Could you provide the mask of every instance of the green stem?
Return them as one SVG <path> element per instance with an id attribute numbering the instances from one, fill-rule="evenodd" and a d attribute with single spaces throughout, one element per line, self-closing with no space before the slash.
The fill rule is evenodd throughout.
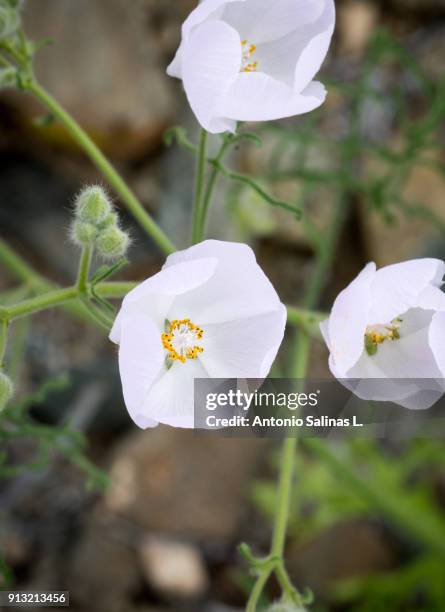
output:
<path id="1" fill-rule="evenodd" d="M 68 287 L 70 288 L 57 289 L 24 301 L 12 306 L 4 308 L 0 313 L 0 317 L 2 321 L 11 321 L 40 312 L 47 309 L 62 305 L 78 297 L 78 287 Z"/>
<path id="2" fill-rule="evenodd" d="M 283 593 L 286 599 L 299 606 L 303 606 L 303 598 L 297 590 L 293 585 L 288 573 L 283 562 L 277 564 L 275 571 L 276 575 L 281 587 Z"/>
<path id="3" fill-rule="evenodd" d="M 4 366 L 4 359 L 6 351 L 8 335 L 9 323 L 8 319 L 1 319 L 0 322 L 0 371 Z"/>
<path id="4" fill-rule="evenodd" d="M 117 299 L 125 297 L 125 295 L 135 288 L 139 283 L 133 282 L 105 282 L 99 284 L 95 286 L 95 291 L 100 297 L 112 299 Z"/>
<path id="5" fill-rule="evenodd" d="M 302 309 L 291 306 L 287 306 L 288 320 L 288 324 L 289 324 L 300 329 L 308 335 L 316 339 L 321 339 L 321 334 L 319 326 L 321 322 L 325 320 L 328 315 L 325 313 Z"/>
<path id="6" fill-rule="evenodd" d="M 88 282 L 90 275 L 91 261 L 93 257 L 93 249 L 89 246 L 85 246 L 82 251 L 82 255 L 80 257 L 79 270 L 77 274 L 77 289 L 81 295 L 86 295 L 88 286 Z"/>
<path id="7" fill-rule="evenodd" d="M 0 262 L 11 272 L 13 276 L 27 285 L 29 289 L 39 293 L 49 292 L 61 288 L 42 277 L 34 270 L 0 238 Z M 135 284 L 109 283 L 104 283 L 95 288 L 99 294 L 104 286 L 105 293 L 103 297 L 113 297 L 118 298 L 123 296 L 136 286 Z M 70 314 L 84 321 L 97 323 L 82 304 L 72 301 L 63 305 L 63 308 Z"/>
<path id="8" fill-rule="evenodd" d="M 125 204 L 130 212 L 142 227 L 153 239 L 165 254 L 169 254 L 175 251 L 175 247 L 168 237 L 154 221 L 115 169 L 88 135 L 55 99 L 52 95 L 33 79 L 26 82 L 26 89 L 36 97 L 64 126 L 77 143 L 81 147 L 112 186 Z"/>
<path id="9" fill-rule="evenodd" d="M 81 297 L 81 300 L 88 312 L 91 317 L 99 327 L 103 329 L 108 334 L 112 328 L 113 322 L 110 318 L 92 303 L 89 299 L 85 297 Z"/>
<path id="10" fill-rule="evenodd" d="M 233 171 L 224 166 L 220 161 L 213 160 L 212 164 L 217 167 L 218 170 L 222 175 L 231 180 L 237 182 L 247 185 L 252 189 L 265 201 L 271 205 L 285 210 L 294 214 L 297 219 L 301 219 L 302 211 L 294 205 L 276 198 L 270 194 L 256 181 L 250 177 Z"/>
<path id="11" fill-rule="evenodd" d="M 87 295 L 87 290 L 92 259 L 93 252 L 91 246 L 85 246 L 82 251 L 79 265 L 77 281 L 77 287 L 79 294 L 83 295 Z"/>
<path id="12" fill-rule="evenodd" d="M 294 459 L 296 448 L 296 437 L 292 436 L 284 440 L 283 444 L 278 491 L 277 508 L 275 518 L 271 552 L 272 556 L 283 557 L 286 532 L 289 513 L 289 508 L 291 485 L 294 473 Z"/>
<path id="13" fill-rule="evenodd" d="M 11 306 L 0 308 L 0 321 L 12 321 L 23 317 L 32 315 L 47 309 L 65 305 L 71 301 L 76 300 L 79 296 L 79 290 L 77 285 L 72 287 L 55 289 L 29 299 L 20 302 Z M 95 289 L 98 295 L 107 298 L 122 298 L 130 291 L 137 286 L 137 283 L 127 282 L 129 283 L 110 282 L 97 285 Z M 88 285 L 85 292 L 88 294 Z M 87 310 L 91 313 L 90 306 Z M 107 319 L 107 325 L 111 322 Z"/>
<path id="14" fill-rule="evenodd" d="M 286 439 L 283 444 L 277 506 L 274 524 L 274 530 L 271 555 L 280 559 L 274 569 L 285 596 L 298 605 L 302 605 L 302 598 L 293 586 L 290 580 L 284 565 L 283 555 L 289 512 L 290 498 L 297 441 L 296 437 Z M 304 306 L 308 309 L 313 309 L 317 304 L 333 259 L 335 251 L 348 210 L 347 202 L 339 195 L 333 213 L 333 219 L 325 242 L 317 257 L 316 266 L 306 291 Z M 319 323 L 326 317 L 320 313 L 288 307 L 288 319 L 290 323 L 300 328 L 295 337 L 290 375 L 301 383 L 306 378 L 309 363 L 310 343 L 310 335 L 314 335 L 314 329 L 319 336 Z M 248 612 L 256 612 L 257 603 L 270 575 L 270 570 L 266 567 L 259 577 L 252 592 L 247 609 Z"/>
<path id="15" fill-rule="evenodd" d="M 199 240 L 202 240 L 206 234 L 208 214 L 215 186 L 220 173 L 219 165 L 222 161 L 227 150 L 231 143 L 231 139 L 226 137 L 217 155 L 211 164 L 212 168 L 205 193 L 200 214 L 199 227 Z"/>
<path id="16" fill-rule="evenodd" d="M 273 570 L 272 566 L 265 568 L 260 574 L 256 582 L 255 583 L 249 598 L 246 609 L 246 612 L 256 612 L 258 604 L 267 582 Z"/>
<path id="17" fill-rule="evenodd" d="M 297 438 L 293 436 L 284 440 L 283 444 L 280 469 L 280 475 L 270 557 L 276 559 L 275 564 L 271 566 L 267 564 L 259 575 L 252 591 L 246 608 L 246 612 L 256 612 L 261 595 L 272 572 L 276 574 L 285 595 L 295 603 L 302 605 L 301 596 L 293 586 L 285 569 L 283 556 L 290 509 L 292 483 L 295 471 L 295 458 L 297 443 Z M 295 366 L 295 377 L 300 380 L 304 379 L 306 375 L 310 345 L 310 338 L 303 332 L 299 350 L 299 356 Z"/>
<path id="18" fill-rule="evenodd" d="M 199 146 L 198 151 L 197 163 L 195 181 L 195 189 L 193 209 L 192 236 L 192 244 L 197 244 L 200 240 L 200 231 L 201 209 L 204 190 L 204 186 L 207 158 L 207 146 L 208 134 L 205 129 L 201 129 Z"/>

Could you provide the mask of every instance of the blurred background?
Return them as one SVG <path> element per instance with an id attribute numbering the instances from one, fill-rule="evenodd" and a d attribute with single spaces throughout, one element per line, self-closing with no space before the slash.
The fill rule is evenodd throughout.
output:
<path id="1" fill-rule="evenodd" d="M 58 310 L 15 324 L 8 360 L 17 385 L 17 400 L 0 418 L 0 586 L 24 590 L 70 590 L 72 609 L 79 612 L 234 612 L 242 609 L 252 582 L 235 546 L 247 540 L 259 554 L 267 552 L 275 501 L 276 446 L 272 441 L 203 438 L 165 427 L 143 433 L 131 423 L 122 401 L 115 350 L 101 332 Z M 208 232 L 213 237 L 250 242 L 284 302 L 327 310 L 336 295 L 370 259 L 382 265 L 420 256 L 445 257 L 445 128 L 445 1 L 437 0 L 337 0 L 338 24 L 334 43 L 321 78 L 331 92 L 325 105 L 311 116 L 245 128 L 257 131 L 263 146 L 243 141 L 226 160 L 227 168 L 250 176 L 278 198 L 300 205 L 306 213 L 299 224 L 241 180 L 220 178 Z M 301 443 L 286 554 L 294 583 L 315 593 L 314 611 L 396 612 L 401 611 L 444 612 L 445 606 L 445 447 L 440 441 L 415 440 L 398 444 L 355 440 L 322 447 Z M 178 45 L 181 23 L 195 4 L 193 0 L 40 0 L 27 3 L 24 18 L 27 33 L 35 40 L 50 37 L 55 43 L 38 53 L 37 77 L 80 122 L 114 162 L 145 205 L 178 246 L 187 246 L 194 160 L 189 151 L 163 143 L 165 130 L 175 125 L 185 126 L 192 141 L 198 132 L 179 82 L 168 78 L 164 72 Z M 39 273 L 66 286 L 74 280 L 79 256 L 67 237 L 73 197 L 83 185 L 102 181 L 93 166 L 33 99 L 15 91 L 0 92 L 0 235 Z M 132 232 L 131 264 L 120 274 L 122 279 L 141 280 L 158 271 L 164 258 L 123 210 L 124 223 Z M 0 299 L 28 294 L 29 289 L 0 262 Z M 325 346 L 314 341 L 309 374 L 313 377 L 329 377 Z M 287 375 L 293 345 L 290 331 L 275 372 Z M 271 600 L 278 591 L 272 582 L 268 595 Z"/>

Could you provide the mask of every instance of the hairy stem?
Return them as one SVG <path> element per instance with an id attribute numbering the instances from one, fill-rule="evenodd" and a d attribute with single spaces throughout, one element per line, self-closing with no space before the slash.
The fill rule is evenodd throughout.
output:
<path id="1" fill-rule="evenodd" d="M 62 288 L 44 278 L 40 274 L 30 267 L 28 263 L 16 253 L 0 238 L 0 262 L 17 280 L 21 281 L 27 285 L 31 291 L 40 294 Z M 83 304 L 73 301 L 63 304 L 63 307 L 68 313 L 84 321 L 91 322 L 96 322 Z M 107 290 L 112 292 L 109 296 L 105 294 L 103 297 L 122 297 L 136 285 L 131 283 L 127 291 L 121 287 L 115 296 L 114 283 L 110 283 L 112 287 Z M 99 293 L 103 286 L 109 283 L 104 283 L 95 288 Z"/>
<path id="2" fill-rule="evenodd" d="M 91 246 L 85 246 L 82 251 L 79 265 L 77 281 L 77 288 L 80 295 L 87 295 L 87 290 L 90 270 L 92 259 L 93 252 Z"/>
<path id="3" fill-rule="evenodd" d="M 68 287 L 70 288 L 57 289 L 29 299 L 22 301 L 15 305 L 4 308 L 0 313 L 0 319 L 8 321 L 12 321 L 23 317 L 32 315 L 47 309 L 66 304 L 68 302 L 77 298 L 79 294 L 77 287 Z"/>
<path id="4" fill-rule="evenodd" d="M 202 205 L 204 190 L 207 156 L 207 148 L 208 134 L 205 129 L 201 129 L 197 161 L 195 181 L 195 188 L 193 208 L 192 235 L 192 244 L 197 244 L 200 240 L 200 225 Z"/>
<path id="5" fill-rule="evenodd" d="M 301 596 L 291 583 L 284 565 L 284 549 L 289 515 L 292 485 L 295 471 L 295 456 L 297 444 L 297 438 L 293 435 L 283 441 L 280 469 L 280 475 L 270 556 L 275 562 L 271 567 L 267 564 L 261 571 L 252 591 L 246 608 L 247 612 L 255 612 L 262 593 L 272 572 L 276 574 L 285 595 L 296 604 L 302 604 Z M 295 366 L 295 377 L 302 380 L 306 375 L 310 345 L 310 338 L 302 332 L 302 340 L 300 344 L 299 358 Z"/>
<path id="6" fill-rule="evenodd" d="M 29 79 L 26 83 L 26 89 L 36 97 L 64 126 L 79 146 L 85 152 L 115 190 L 127 207 L 129 211 L 147 233 L 156 243 L 165 254 L 169 254 L 175 251 L 175 247 L 168 237 L 152 218 L 122 178 L 93 141 L 74 119 L 55 99 L 52 95 L 33 79 Z"/>

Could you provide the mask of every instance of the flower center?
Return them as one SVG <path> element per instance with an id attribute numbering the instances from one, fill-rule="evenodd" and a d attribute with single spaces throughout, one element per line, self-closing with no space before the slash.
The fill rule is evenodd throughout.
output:
<path id="1" fill-rule="evenodd" d="M 399 330 L 403 321 L 399 318 L 395 318 L 390 324 L 386 325 L 376 324 L 378 325 L 371 325 L 367 327 L 364 340 L 366 352 L 371 356 L 377 353 L 378 347 L 386 341 L 392 341 L 400 339 L 400 334 Z"/>
<path id="2" fill-rule="evenodd" d="M 184 364 L 187 359 L 196 359 L 204 350 L 198 343 L 202 338 L 204 333 L 202 329 L 190 321 L 190 319 L 184 319 L 182 320 L 174 320 L 170 322 L 166 321 L 166 330 L 161 337 L 163 345 L 168 354 L 168 358 L 174 361 L 179 361 Z"/>
<path id="3" fill-rule="evenodd" d="M 257 48 L 255 44 L 253 44 L 246 40 L 241 40 L 242 50 L 242 57 L 241 72 L 253 72 L 257 70 L 258 65 L 258 61 L 255 61 L 253 57 L 255 53 Z"/>

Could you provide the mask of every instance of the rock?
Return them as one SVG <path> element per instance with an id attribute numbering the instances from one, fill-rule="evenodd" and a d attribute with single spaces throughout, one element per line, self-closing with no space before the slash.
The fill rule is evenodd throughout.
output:
<path id="1" fill-rule="evenodd" d="M 327 596 L 333 583 L 353 576 L 369 574 L 373 572 L 389 570 L 395 563 L 394 556 L 380 529 L 366 522 L 355 521 L 336 525 L 325 531 L 303 547 L 289 551 L 289 556 L 288 568 L 294 583 L 305 586 L 309 585 L 319 599 Z M 347 542 L 347 550 L 344 549 Z"/>
<path id="2" fill-rule="evenodd" d="M 184 599 L 197 599 L 204 594 L 209 585 L 209 580 L 202 556 L 198 548 L 186 543 L 148 537 L 142 541 L 139 549 L 144 575 L 147 581 L 156 591 L 169 597 Z"/>
<path id="3" fill-rule="evenodd" d="M 414 257 L 428 255 L 435 240 L 440 241 L 440 235 L 437 224 L 433 221 L 435 216 L 443 224 L 445 224 L 445 216 L 443 208 L 444 192 L 444 181 L 440 174 L 431 168 L 420 166 L 414 167 L 406 181 L 401 195 L 406 202 L 419 212 L 418 216 L 398 208 L 395 223 L 387 224 L 379 214 L 370 214 L 366 209 L 362 208 L 362 215 L 363 233 L 369 258 L 375 261 L 379 267 Z M 425 213 L 420 212 L 419 206 L 424 207 Z"/>
<path id="4" fill-rule="evenodd" d="M 396 10 L 400 10 L 405 14 L 408 12 L 431 13 L 443 14 L 445 10 L 445 0 L 391 0 L 390 5 Z"/>
<path id="5" fill-rule="evenodd" d="M 168 533 L 207 542 L 226 543 L 236 537 L 246 504 L 251 479 L 265 453 L 269 441 L 256 439 L 238 439 L 204 436 L 199 436 L 195 432 L 160 427 L 155 430 L 132 433 L 116 451 L 111 467 L 111 485 L 105 497 L 104 505 L 108 512 L 114 513 L 137 525 L 145 532 Z"/>
<path id="6" fill-rule="evenodd" d="M 3 524 L 0 534 L 0 548 L 7 564 L 13 568 L 24 565 L 29 562 L 31 554 L 31 545 L 23 529 L 20 528 L 12 522 L 2 520 Z"/>
<path id="7" fill-rule="evenodd" d="M 121 0 L 109 0 L 105 3 L 98 0 L 42 0 L 38 3 L 28 3 L 25 13 L 25 27 L 30 37 L 39 40 L 50 37 L 56 43 L 37 55 L 37 73 L 41 82 L 79 121 L 94 137 L 98 144 L 115 158 L 126 158 L 146 153 L 161 142 L 162 133 L 175 114 L 175 100 L 171 83 L 157 49 L 144 20 L 143 5 L 139 0 L 131 3 Z M 57 122 L 41 133 L 58 145 L 72 146 L 65 131 Z M 42 114 L 42 108 L 27 97 L 19 96 L 18 102 L 27 115 Z M 69 78 L 64 74 L 69 69 Z"/>
<path id="8" fill-rule="evenodd" d="M 66 590 L 70 591 L 71 603 L 75 608 L 79 607 L 89 611 L 93 601 L 95 612 L 124 612 L 133 593 L 137 591 L 141 581 L 137 552 L 130 545 L 132 539 L 126 527 L 106 516 L 96 515 L 94 521 L 89 524 L 67 562 L 66 563 Z"/>
<path id="9" fill-rule="evenodd" d="M 378 7 L 369 0 L 348 0 L 339 6 L 338 10 L 339 50 L 341 54 L 363 55 L 371 35 L 374 33 L 378 23 L 379 13 Z"/>
<path id="10" fill-rule="evenodd" d="M 412 52 L 427 77 L 436 83 L 440 83 L 443 76 L 443 59 L 445 55 L 445 28 L 443 24 L 440 27 L 438 23 L 436 28 L 425 28 L 416 38 L 416 43 L 413 47 Z"/>

